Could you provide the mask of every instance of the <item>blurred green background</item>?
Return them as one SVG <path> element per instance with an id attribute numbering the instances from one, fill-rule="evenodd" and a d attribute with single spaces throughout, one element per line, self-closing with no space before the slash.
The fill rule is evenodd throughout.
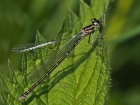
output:
<path id="1" fill-rule="evenodd" d="M 108 47 L 111 67 L 111 79 L 109 95 L 108 101 L 107 105 L 140 105 L 140 46 L 140 0 L 115 0 L 110 2 L 106 15 L 106 21 L 105 34 L 106 42 Z M 37 30 L 47 39 L 45 40 L 50 40 L 54 39 L 57 32 L 60 27 L 65 15 L 68 16 L 69 10 L 69 6 L 78 16 L 79 10 L 79 0 L 1 0 L 0 3 L 0 73 L 4 75 L 9 77 L 8 65 L 7 64 L 9 59 L 15 69 L 19 69 L 21 61 L 22 54 L 17 54 L 10 52 L 11 48 L 15 46 L 20 44 L 33 43 L 35 39 L 35 35 Z M 83 0 L 89 5 L 90 5 L 90 0 Z M 2 89 L 1 85 L 0 89 Z"/>

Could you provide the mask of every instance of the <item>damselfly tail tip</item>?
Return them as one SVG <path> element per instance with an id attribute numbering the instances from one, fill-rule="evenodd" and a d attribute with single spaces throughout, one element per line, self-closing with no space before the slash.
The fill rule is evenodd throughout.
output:
<path id="1" fill-rule="evenodd" d="M 19 97 L 19 101 L 23 101 L 21 100 L 25 99 L 26 96 L 23 96 L 23 95 Z"/>

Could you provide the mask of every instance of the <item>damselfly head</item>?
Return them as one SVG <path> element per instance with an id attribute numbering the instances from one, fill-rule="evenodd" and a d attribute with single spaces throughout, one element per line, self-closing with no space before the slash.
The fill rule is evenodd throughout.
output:
<path id="1" fill-rule="evenodd" d="M 101 22 L 98 20 L 94 18 L 91 20 L 93 25 L 96 27 L 100 27 L 101 26 Z"/>

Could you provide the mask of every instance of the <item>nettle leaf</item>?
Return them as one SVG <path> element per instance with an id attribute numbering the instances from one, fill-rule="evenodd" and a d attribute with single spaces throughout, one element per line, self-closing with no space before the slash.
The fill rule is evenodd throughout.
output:
<path id="1" fill-rule="evenodd" d="M 19 101 L 19 97 L 32 86 L 35 82 L 30 81 L 30 77 L 32 74 L 46 63 L 46 60 L 53 56 L 54 52 L 58 51 L 61 47 L 63 45 L 68 41 L 64 40 L 59 43 L 52 45 L 40 48 L 34 51 L 23 53 L 22 64 L 21 63 L 22 70 L 21 72 L 17 70 L 15 71 L 13 67 L 8 62 L 11 78 L 11 80 L 4 76 L 0 75 L 1 82 L 5 91 L 1 91 L 1 96 L 4 103 L 8 105 L 66 105 L 101 105 L 105 104 L 108 97 L 109 83 L 109 62 L 108 58 L 107 49 L 104 44 L 104 40 L 103 33 L 96 31 L 91 39 L 93 46 L 88 43 L 88 37 L 84 38 L 78 45 L 62 63 L 52 72 L 48 78 L 47 78 L 28 95 L 25 100 Z M 95 17 L 96 18 L 104 17 L 104 8 L 108 5 L 109 1 L 107 0 L 91 0 L 91 6 L 87 5 L 84 1 L 80 1 L 80 20 L 70 9 L 69 17 L 64 19 L 64 20 L 56 38 L 57 39 L 61 39 L 77 34 L 80 30 L 84 26 L 91 24 L 90 20 Z M 36 39 L 36 43 L 46 42 L 42 35 L 37 31 Z M 40 77 L 33 77 L 33 79 L 37 80 L 41 78 Z M 43 68 L 44 72 L 48 72 L 46 68 Z M 55 61 L 57 59 L 54 59 L 54 63 Z"/>

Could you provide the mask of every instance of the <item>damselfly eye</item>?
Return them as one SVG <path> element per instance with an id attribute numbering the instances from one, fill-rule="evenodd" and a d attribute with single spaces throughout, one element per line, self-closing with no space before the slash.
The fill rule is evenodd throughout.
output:
<path id="1" fill-rule="evenodd" d="M 98 20 L 94 18 L 90 20 L 92 21 L 92 23 L 96 22 Z"/>

